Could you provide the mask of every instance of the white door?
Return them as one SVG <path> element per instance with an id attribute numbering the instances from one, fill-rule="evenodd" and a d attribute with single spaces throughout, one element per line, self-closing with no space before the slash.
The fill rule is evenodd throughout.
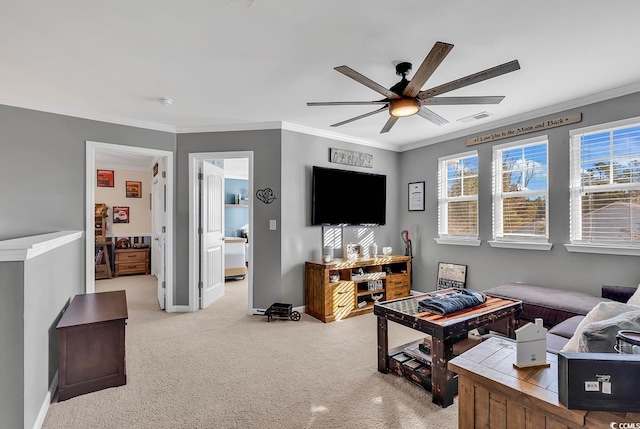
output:
<path id="1" fill-rule="evenodd" d="M 165 309 L 165 303 L 166 299 L 165 294 L 165 261 L 166 239 L 166 227 L 167 223 L 166 218 L 166 184 L 164 164 L 164 158 L 158 161 L 158 173 L 153 177 L 152 192 L 152 219 L 153 241 L 151 246 L 153 274 L 157 277 L 157 284 L 158 301 L 161 309 Z"/>
<path id="2" fill-rule="evenodd" d="M 201 190 L 200 223 L 202 228 L 200 252 L 201 256 L 200 272 L 201 277 L 200 298 L 200 308 L 205 308 L 225 294 L 224 272 L 224 170 L 204 160 L 201 165 L 202 178 L 201 182 Z"/>

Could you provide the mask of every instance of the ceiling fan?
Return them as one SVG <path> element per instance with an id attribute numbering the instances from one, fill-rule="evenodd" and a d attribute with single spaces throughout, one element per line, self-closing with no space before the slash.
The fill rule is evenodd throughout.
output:
<path id="1" fill-rule="evenodd" d="M 416 114 L 437 125 L 442 125 L 449 122 L 425 106 L 430 105 L 499 104 L 505 96 L 479 96 L 439 97 L 439 95 L 520 69 L 518 61 L 514 60 L 426 90 L 421 91 L 422 87 L 455 45 L 441 42 L 436 42 L 410 81 L 405 78 L 412 68 L 412 63 L 402 62 L 396 65 L 396 74 L 402 77 L 401 81 L 388 89 L 375 82 L 347 66 L 335 67 L 335 70 L 385 96 L 382 100 L 370 101 L 308 102 L 306 106 L 357 105 L 383 105 L 379 109 L 330 125 L 336 127 L 385 111 L 389 111 L 390 116 L 380 133 L 385 133 L 389 131 L 400 117 L 410 116 Z"/>

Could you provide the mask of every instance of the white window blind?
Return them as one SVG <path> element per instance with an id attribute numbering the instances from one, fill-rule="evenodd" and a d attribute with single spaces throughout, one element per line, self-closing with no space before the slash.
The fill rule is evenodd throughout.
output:
<path id="1" fill-rule="evenodd" d="M 439 194 L 439 206 L 438 229 L 440 238 L 471 239 L 477 239 L 478 235 L 478 158 L 477 151 L 473 151 L 439 159 L 439 178 L 438 182 Z"/>
<path id="2" fill-rule="evenodd" d="M 494 240 L 517 241 L 548 241 L 548 145 L 547 136 L 530 139 L 493 147 L 493 224 Z"/>
<path id="3" fill-rule="evenodd" d="M 636 118 L 634 123 L 607 124 L 580 132 L 580 130 L 571 133 L 571 244 L 589 244 L 616 247 L 623 246 L 640 247 L 640 120 Z"/>

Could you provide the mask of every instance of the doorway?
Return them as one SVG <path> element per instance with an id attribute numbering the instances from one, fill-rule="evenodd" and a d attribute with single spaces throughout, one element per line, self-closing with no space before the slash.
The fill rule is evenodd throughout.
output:
<path id="1" fill-rule="evenodd" d="M 124 159 L 137 158 L 157 162 L 163 183 L 162 187 L 154 186 L 156 194 L 153 202 L 150 198 L 149 204 L 154 203 L 155 208 L 159 206 L 157 201 L 161 200 L 165 212 L 161 221 L 164 225 L 162 236 L 158 236 L 155 231 L 151 231 L 152 242 L 151 246 L 153 251 L 153 244 L 157 238 L 162 245 L 155 246 L 162 251 L 162 255 L 155 255 L 158 296 L 159 306 L 169 312 L 187 310 L 173 304 L 173 192 L 174 188 L 173 171 L 173 153 L 168 151 L 97 142 L 86 141 L 86 176 L 85 180 L 86 190 L 86 228 L 85 232 L 86 242 L 86 264 L 85 273 L 86 293 L 95 293 L 94 258 L 95 239 L 94 234 L 94 214 L 95 194 L 97 178 L 96 169 L 96 157 L 101 154 L 107 154 Z M 163 269 L 162 273 L 158 273 L 158 261 L 162 262 Z M 162 190 L 162 195 L 157 194 L 157 190 Z"/>
<path id="2" fill-rule="evenodd" d="M 220 279 L 219 274 L 210 277 L 207 270 L 211 269 L 224 272 L 224 266 L 220 267 L 216 262 L 225 259 L 216 259 L 212 261 L 207 259 L 211 254 L 214 258 L 219 257 L 220 249 L 224 249 L 224 244 L 203 251 L 203 246 L 210 242 L 208 234 L 214 237 L 222 222 L 217 216 L 213 216 L 213 210 L 220 206 L 225 207 L 225 192 L 217 193 L 207 188 L 208 184 L 216 184 L 216 179 L 208 180 L 204 179 L 203 167 L 205 163 L 221 166 L 223 171 L 225 162 L 229 165 L 232 160 L 246 160 L 246 185 L 247 219 L 246 230 L 249 242 L 246 248 L 247 270 L 247 288 L 248 295 L 247 310 L 248 314 L 253 314 L 253 247 L 251 243 L 250 232 L 253 228 L 253 152 L 248 151 L 240 152 L 223 152 L 189 153 L 189 311 L 198 311 L 202 306 L 202 302 L 207 304 L 213 300 L 221 297 L 220 290 L 224 295 L 224 288 L 215 288 L 215 279 Z M 203 227 L 202 218 L 216 224 L 216 228 Z M 218 195 L 214 204 L 206 198 L 213 195 Z M 203 296 L 209 288 L 215 296 L 211 297 Z M 203 200 L 201 187 L 205 187 L 205 204 L 201 205 Z M 203 279 L 214 279 L 211 285 L 203 283 Z M 224 283 L 224 273 L 221 279 Z M 223 220 L 225 214 L 221 214 Z M 225 230 L 224 224 L 221 229 Z"/>

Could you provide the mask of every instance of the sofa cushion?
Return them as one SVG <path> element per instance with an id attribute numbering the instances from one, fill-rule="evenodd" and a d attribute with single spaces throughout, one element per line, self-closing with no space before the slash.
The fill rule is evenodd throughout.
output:
<path id="1" fill-rule="evenodd" d="M 547 351 L 551 353 L 558 354 L 563 348 L 569 340 L 568 338 L 558 335 L 547 332 L 546 343 Z"/>
<path id="2" fill-rule="evenodd" d="M 569 339 L 573 336 L 577 328 L 582 321 L 586 316 L 574 316 L 560 323 L 549 330 L 548 333 Z"/>
<path id="3" fill-rule="evenodd" d="M 629 304 L 636 305 L 640 306 L 640 284 L 635 292 L 627 302 Z"/>
<path id="4" fill-rule="evenodd" d="M 640 309 L 626 312 L 609 319 L 604 320 L 587 324 L 583 327 L 582 334 L 579 339 L 578 344 L 578 351 L 592 353 L 615 353 L 614 345 L 616 344 L 616 336 L 619 330 L 636 330 L 640 329 Z"/>
<path id="5" fill-rule="evenodd" d="M 506 298 L 517 299 L 523 301 L 523 310 L 519 319 L 532 322 L 537 318 L 542 318 L 545 327 L 550 328 L 569 318 L 579 315 L 585 315 L 599 303 L 610 300 L 580 292 L 566 290 L 536 285 L 517 283 L 510 283 L 485 290 L 484 293 L 489 295 Z"/>
<path id="6" fill-rule="evenodd" d="M 609 319 L 623 313 L 630 311 L 638 310 L 638 307 L 633 305 L 613 301 L 611 302 L 602 302 L 598 304 L 590 311 L 586 315 L 582 321 L 578 325 L 574 334 L 563 348 L 562 352 L 578 352 L 578 343 L 585 325 L 591 323 Z"/>

